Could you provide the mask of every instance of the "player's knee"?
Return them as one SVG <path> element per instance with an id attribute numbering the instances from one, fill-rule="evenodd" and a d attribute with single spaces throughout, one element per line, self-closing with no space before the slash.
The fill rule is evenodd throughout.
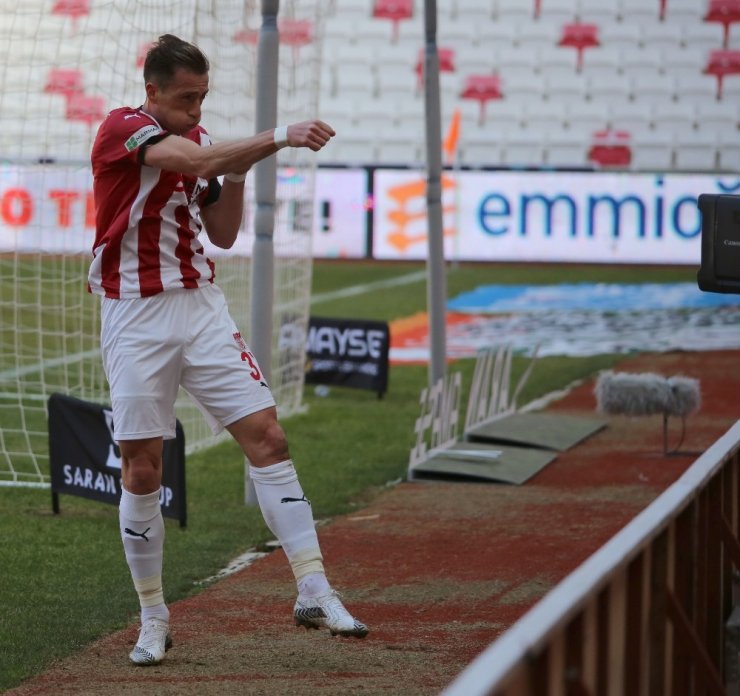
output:
<path id="1" fill-rule="evenodd" d="M 289 458 L 289 450 L 286 436 L 282 427 L 275 419 L 267 425 L 264 430 L 261 445 L 264 461 L 271 463 L 276 463 Z"/>
<path id="2" fill-rule="evenodd" d="M 158 490 L 161 484 L 161 462 L 155 458 L 151 457 L 146 454 L 141 454 L 128 458 L 124 457 L 122 474 L 123 484 L 127 491 L 135 495 L 144 495 Z"/>

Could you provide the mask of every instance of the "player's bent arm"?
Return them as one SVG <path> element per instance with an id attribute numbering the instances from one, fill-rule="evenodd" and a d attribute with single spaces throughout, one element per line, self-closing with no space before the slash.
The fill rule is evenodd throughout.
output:
<path id="1" fill-rule="evenodd" d="M 206 147 L 202 147 L 185 138 L 171 135 L 148 147 L 144 154 L 144 164 L 153 167 L 208 179 L 231 172 L 245 172 L 255 163 L 276 152 L 279 148 L 275 141 L 274 130 L 269 130 L 248 138 L 214 144 Z M 319 120 L 314 120 L 293 124 L 287 127 L 287 145 L 294 147 L 306 147 L 314 151 L 320 150 L 335 133 L 329 125 Z"/>
<path id="2" fill-rule="evenodd" d="M 244 182 L 235 182 L 224 179 L 223 185 L 218 200 L 205 208 L 201 209 L 201 216 L 209 239 L 215 246 L 225 249 L 231 248 L 236 240 L 243 216 L 244 208 Z"/>

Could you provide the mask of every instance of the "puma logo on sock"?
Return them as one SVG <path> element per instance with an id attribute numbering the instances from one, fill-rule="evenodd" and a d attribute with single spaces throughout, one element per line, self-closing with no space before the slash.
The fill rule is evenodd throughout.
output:
<path id="1" fill-rule="evenodd" d="M 281 499 L 281 503 L 294 502 L 305 502 L 309 504 L 309 506 L 311 505 L 310 501 L 306 498 L 304 493 L 304 495 L 300 498 L 285 497 Z"/>
<path id="2" fill-rule="evenodd" d="M 150 541 L 146 535 L 150 530 L 150 527 L 140 533 L 130 529 L 131 528 L 124 528 L 124 532 L 130 536 L 143 538 L 146 542 Z"/>

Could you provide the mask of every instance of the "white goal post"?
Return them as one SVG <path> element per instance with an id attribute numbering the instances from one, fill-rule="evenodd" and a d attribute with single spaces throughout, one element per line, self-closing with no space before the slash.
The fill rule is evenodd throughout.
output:
<path id="1" fill-rule="evenodd" d="M 106 112 L 121 105 L 137 106 L 143 102 L 142 59 L 147 46 L 162 33 L 173 33 L 200 46 L 211 61 L 210 91 L 205 103 L 202 123 L 216 141 L 255 133 L 256 57 L 261 14 L 260 0 L 54 0 L 0 0 L 0 485 L 38 485 L 48 482 L 47 399 L 55 391 L 96 402 L 108 404 L 108 392 L 98 353 L 99 301 L 85 290 L 92 243 L 94 207 L 88 155 L 97 126 Z M 308 319 L 312 263 L 311 227 L 316 158 L 312 152 L 287 148 L 279 152 L 274 243 L 274 287 L 271 386 L 283 416 L 300 408 L 303 387 L 305 330 Z M 284 0 L 280 4 L 281 43 L 278 82 L 278 124 L 290 123 L 317 115 L 320 89 L 323 14 L 328 5 L 317 0 Z M 207 246 L 215 258 L 217 281 L 227 296 L 235 322 L 249 336 L 254 184 L 251 174 L 247 182 L 247 213 L 235 248 L 224 254 Z M 177 417 L 184 425 L 188 452 L 215 442 L 197 408 L 183 395 L 178 400 Z"/>

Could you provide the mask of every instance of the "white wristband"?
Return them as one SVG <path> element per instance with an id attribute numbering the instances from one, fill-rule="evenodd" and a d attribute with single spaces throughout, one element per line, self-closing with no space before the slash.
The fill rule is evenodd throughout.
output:
<path id="1" fill-rule="evenodd" d="M 288 126 L 281 126 L 274 129 L 274 141 L 276 146 L 280 149 L 288 145 L 288 134 L 287 136 Z"/>
<path id="2" fill-rule="evenodd" d="M 228 173 L 224 175 L 224 179 L 236 183 L 240 183 L 245 181 L 246 177 L 246 173 L 241 174 L 233 173 Z"/>

